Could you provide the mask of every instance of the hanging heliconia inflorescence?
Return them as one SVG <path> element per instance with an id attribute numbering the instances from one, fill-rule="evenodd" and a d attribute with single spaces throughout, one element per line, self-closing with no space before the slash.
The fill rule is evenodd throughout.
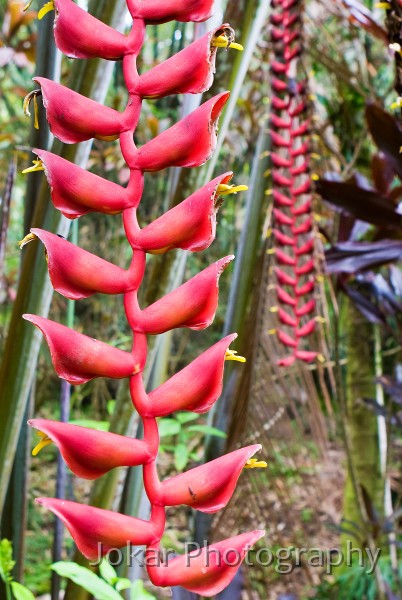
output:
<path id="1" fill-rule="evenodd" d="M 222 258 L 176 289 L 144 309 L 139 306 L 137 293 L 144 276 L 146 253 L 163 253 L 173 248 L 195 251 L 207 249 L 215 238 L 216 214 L 224 196 L 246 188 L 231 186 L 232 172 L 221 174 L 142 230 L 139 226 L 136 211 L 143 192 L 144 173 L 172 166 L 187 167 L 199 166 L 209 159 L 215 147 L 218 117 L 229 96 L 228 91 L 216 95 L 180 121 L 138 149 L 133 139 L 143 100 L 181 93 L 201 93 L 212 85 L 217 47 L 242 49 L 234 40 L 234 32 L 227 23 L 211 31 L 174 56 L 141 75 L 137 71 L 136 60 L 142 46 L 147 24 L 155 25 L 176 19 L 183 22 L 207 20 L 211 13 L 213 0 L 126 0 L 134 24 L 127 37 L 99 21 L 69 0 L 55 0 L 40 11 L 39 16 L 55 8 L 55 44 L 69 57 L 85 59 L 98 57 L 109 60 L 122 60 L 124 78 L 128 93 L 127 107 L 122 113 L 102 105 L 50 80 L 40 77 L 34 78 L 41 88 L 29 93 L 24 103 L 27 114 L 32 100 L 37 123 L 37 96 L 41 94 L 51 132 L 64 143 L 76 143 L 90 139 L 119 140 L 122 153 L 130 172 L 128 187 L 124 188 L 87 171 L 48 151 L 36 150 L 37 159 L 28 171 L 44 170 L 50 186 L 53 204 L 67 217 L 73 219 L 91 211 L 113 214 L 122 213 L 127 239 L 134 253 L 128 271 L 107 262 L 52 233 L 36 228 L 21 242 L 21 246 L 37 237 L 45 246 L 50 276 L 54 289 L 68 298 L 77 300 L 95 294 L 123 294 L 126 317 L 133 332 L 132 352 L 125 352 L 40 316 L 24 315 L 41 330 L 48 344 L 54 366 L 59 376 L 74 384 L 84 383 L 95 377 L 128 378 L 132 401 L 143 422 L 144 436 L 141 440 L 45 419 L 34 419 L 30 422 L 42 438 L 33 453 L 52 442 L 57 446 L 71 470 L 80 477 L 95 479 L 115 467 L 143 465 L 144 486 L 151 505 L 150 520 L 146 521 L 74 502 L 48 498 L 36 499 L 63 520 L 81 552 L 90 560 L 129 543 L 146 546 L 146 564 L 150 580 L 157 586 L 180 586 L 206 596 L 215 595 L 231 581 L 249 548 L 265 534 L 260 529 L 227 539 L 195 553 L 160 562 L 160 543 L 165 527 L 165 507 L 183 504 L 208 513 L 215 512 L 227 504 L 244 467 L 267 466 L 251 456 L 261 449 L 258 444 L 243 448 L 164 481 L 159 480 L 156 463 L 159 444 L 157 418 L 181 409 L 203 414 L 210 409 L 221 393 L 225 359 L 245 361 L 229 348 L 237 334 L 227 335 L 155 390 L 146 393 L 142 375 L 147 357 L 147 337 L 180 327 L 198 330 L 208 327 L 213 320 L 218 300 L 218 279 L 234 256 Z"/>
<path id="2" fill-rule="evenodd" d="M 277 361 L 280 366 L 290 366 L 297 359 L 310 363 L 318 354 L 302 347 L 302 339 L 310 335 L 315 329 L 315 302 L 314 298 L 315 282 L 314 247 L 311 184 L 309 165 L 309 130 L 307 80 L 297 78 L 297 66 L 303 45 L 301 24 L 303 0 L 271 0 L 271 40 L 274 56 L 271 66 L 272 76 L 272 87 L 270 123 L 272 151 L 270 155 L 272 167 L 273 227 L 273 253 L 275 257 L 275 270 L 278 307 L 271 307 L 273 312 L 278 311 L 279 326 L 273 332 L 291 353 Z"/>

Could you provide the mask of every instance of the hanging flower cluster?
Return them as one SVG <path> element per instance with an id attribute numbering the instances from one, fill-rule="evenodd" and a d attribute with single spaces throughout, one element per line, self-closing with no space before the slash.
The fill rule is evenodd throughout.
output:
<path id="1" fill-rule="evenodd" d="M 270 125 L 273 151 L 270 156 L 272 165 L 272 185 L 274 227 L 272 231 L 274 242 L 275 268 L 277 296 L 279 307 L 277 308 L 280 325 L 275 331 L 279 341 L 292 352 L 277 362 L 282 366 L 290 366 L 297 358 L 310 363 L 318 353 L 301 348 L 301 339 L 313 333 L 316 320 L 311 316 L 315 309 L 314 290 L 315 286 L 314 269 L 314 257 L 313 218 L 311 210 L 311 179 L 309 169 L 309 149 L 308 138 L 310 122 L 308 118 L 307 81 L 297 79 L 297 60 L 302 50 L 301 28 L 300 24 L 303 2 L 299 0 L 271 0 L 273 12 L 271 16 L 271 39 L 274 55 L 271 65 L 272 75 L 272 91 Z"/>
<path id="2" fill-rule="evenodd" d="M 127 37 L 94 18 L 70 0 L 54 0 L 43 7 L 40 16 L 55 8 L 54 34 L 57 46 L 69 57 L 86 59 L 95 57 L 121 61 L 129 98 L 125 110 L 120 112 L 99 104 L 57 83 L 41 77 L 34 78 L 40 87 L 26 96 L 25 107 L 28 114 L 31 100 L 37 113 L 36 96 L 42 95 L 50 130 L 64 143 L 75 143 L 90 139 L 119 140 L 122 153 L 130 171 L 129 185 L 124 188 L 87 171 L 50 152 L 35 149 L 37 157 L 29 171 L 44 170 L 49 183 L 53 205 L 71 220 L 93 210 L 111 215 L 122 213 L 125 232 L 133 253 L 129 268 L 124 270 L 52 233 L 34 227 L 21 245 L 38 238 L 45 246 L 49 272 L 54 289 L 68 298 L 77 300 L 96 294 L 123 294 L 126 317 L 133 332 L 132 352 L 125 352 L 41 316 L 23 315 L 41 330 L 48 344 L 55 369 L 60 377 L 74 384 L 82 384 L 96 377 L 128 378 L 132 401 L 143 422 L 144 435 L 142 440 L 44 419 L 33 419 L 29 424 L 38 430 L 41 440 L 34 450 L 35 455 L 46 445 L 54 443 L 73 472 L 80 477 L 94 479 L 116 467 L 143 465 L 144 486 L 151 505 L 150 521 L 146 521 L 105 510 L 59 499 L 39 498 L 37 502 L 51 510 L 63 520 L 81 552 L 90 559 L 127 544 L 146 545 L 146 565 L 151 581 L 158 586 L 180 586 L 206 596 L 215 595 L 230 582 L 249 548 L 265 533 L 257 530 L 224 540 L 194 555 L 180 556 L 164 563 L 160 559 L 160 542 L 165 526 L 165 507 L 183 504 L 208 513 L 215 512 L 227 504 L 244 467 L 267 466 L 251 456 L 261 449 L 259 445 L 248 446 L 164 481 L 159 480 L 156 463 L 159 444 L 157 419 L 179 409 L 202 413 L 209 410 L 221 393 L 225 359 L 245 361 L 229 348 L 237 334 L 227 335 L 155 390 L 146 393 L 142 375 L 147 356 L 147 337 L 180 327 L 201 330 L 211 325 L 217 307 L 219 276 L 234 257 L 228 256 L 219 260 L 176 289 L 144 309 L 139 306 L 137 293 L 144 276 L 146 253 L 164 253 L 175 247 L 196 252 L 208 248 L 215 236 L 217 210 L 224 196 L 247 188 L 229 185 L 233 173 L 223 173 L 143 229 L 138 224 L 136 211 L 143 192 L 144 173 L 172 166 L 191 167 L 203 164 L 215 149 L 218 117 L 229 96 L 228 91 L 216 95 L 180 121 L 138 149 L 133 140 L 143 98 L 160 98 L 169 94 L 202 92 L 210 88 L 213 77 L 217 47 L 236 47 L 233 31 L 227 23 L 211 31 L 174 56 L 139 76 L 135 62 L 143 43 L 146 27 L 175 19 L 185 22 L 206 20 L 210 16 L 213 0 L 126 0 L 134 23 Z"/>

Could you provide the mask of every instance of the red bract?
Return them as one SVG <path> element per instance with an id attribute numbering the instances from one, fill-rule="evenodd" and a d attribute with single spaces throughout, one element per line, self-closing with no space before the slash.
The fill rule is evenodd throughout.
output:
<path id="1" fill-rule="evenodd" d="M 59 449 L 67 465 L 77 476 L 88 479 L 94 479 L 99 477 L 115 467 L 124 466 L 135 466 L 143 464 L 151 459 L 151 454 L 145 441 L 134 439 L 116 434 L 65 423 L 43 419 L 33 419 L 28 422 L 30 426 L 44 433 Z"/>
<path id="2" fill-rule="evenodd" d="M 43 150 L 35 149 L 34 152 L 42 161 L 51 190 L 51 195 L 54 206 L 68 218 L 73 219 L 89 212 L 96 211 L 108 214 L 116 214 L 133 207 L 137 207 L 141 199 L 143 188 L 143 174 L 139 171 L 132 171 L 127 189 L 123 187 L 87 171 L 52 153 Z"/>
<path id="3" fill-rule="evenodd" d="M 173 376 L 149 394 L 146 400 L 133 397 L 137 410 L 146 417 L 156 417 L 168 415 L 173 411 L 186 410 L 201 413 L 208 411 L 219 397 L 222 391 L 225 356 L 230 344 L 236 338 L 238 334 L 231 334 L 219 341 L 199 356 L 187 366 Z"/>
<path id="4" fill-rule="evenodd" d="M 143 41 L 143 35 L 141 35 L 141 28 L 137 27 L 129 37 L 104 24 L 81 8 L 71 0 L 54 0 L 55 12 L 54 34 L 56 43 L 59 49 L 70 58 L 91 58 L 98 57 L 111 60 L 117 60 L 129 53 L 138 53 Z"/>
<path id="5" fill-rule="evenodd" d="M 42 77 L 35 77 L 34 81 L 40 85 L 47 118 L 52 133 L 64 143 L 72 144 L 94 138 L 111 140 L 118 138 L 120 134 L 136 124 L 139 114 L 140 104 L 139 100 L 133 101 L 128 106 L 125 112 L 121 113 L 111 108 L 102 105 L 73 91 L 66 87 Z"/>
<path id="6" fill-rule="evenodd" d="M 187 93 L 201 93 L 209 89 L 212 84 L 215 71 L 215 61 L 217 50 L 212 44 L 213 39 L 221 34 L 229 27 L 225 24 L 206 34 L 178 53 L 140 76 L 137 81 L 135 86 L 128 91 L 138 94 L 144 98 L 157 98 L 172 94 Z"/>
<path id="7" fill-rule="evenodd" d="M 166 506 L 185 504 L 206 513 L 213 513 L 223 508 L 229 501 L 234 491 L 238 479 L 246 463 L 257 451 L 261 450 L 261 445 L 257 444 L 235 451 L 181 474 L 166 480 L 162 484 L 161 502 Z"/>
<path id="8" fill-rule="evenodd" d="M 106 294 L 120 294 L 137 288 L 142 278 L 144 261 L 133 260 L 131 268 L 126 271 L 76 246 L 59 236 L 34 227 L 31 232 L 37 236 L 45 245 L 50 278 L 54 289 L 68 298 L 73 299 L 82 299 L 98 292 Z"/>
<path id="9" fill-rule="evenodd" d="M 186 327 L 196 330 L 204 329 L 212 323 L 217 308 L 219 288 L 218 283 L 221 273 L 234 258 L 234 256 L 228 256 L 208 267 L 181 286 L 141 311 L 136 301 L 136 295 L 126 294 L 126 306 L 128 319 L 133 330 L 155 335 L 163 333 L 173 328 Z"/>
<path id="10" fill-rule="evenodd" d="M 191 21 L 196 22 L 204 21 L 211 16 L 214 2 L 214 0 L 173 0 L 162 2 L 159 0 L 128 0 L 127 3 L 129 10 L 133 19 L 139 18 L 144 20 L 148 23 L 159 24 L 169 21 L 174 20 L 185 22 Z"/>
<path id="11" fill-rule="evenodd" d="M 165 587 L 179 585 L 190 591 L 203 596 L 212 597 L 227 587 L 235 575 L 245 557 L 248 550 L 260 539 L 264 536 L 265 531 L 257 530 L 224 540 L 207 547 L 173 559 L 167 564 L 159 565 L 153 550 L 147 552 L 147 570 L 150 578 L 154 585 Z"/>
<path id="12" fill-rule="evenodd" d="M 94 138 L 118 141 L 130 175 L 126 188 L 87 171 L 48 151 L 36 150 L 38 159 L 28 171 L 44 170 L 50 186 L 53 205 L 71 220 L 94 210 L 109 215 L 122 213 L 125 231 L 133 255 L 126 271 L 54 234 L 35 227 L 21 242 L 21 247 L 37 238 L 44 244 L 52 287 L 67 298 L 78 300 L 94 294 L 123 294 L 125 314 L 133 335 L 132 351 L 126 352 L 40 316 L 23 315 L 45 335 L 57 375 L 76 385 L 97 377 L 128 378 L 131 399 L 143 423 L 143 440 L 51 420 L 33 419 L 28 424 L 37 429 L 41 439 L 33 451 L 34 455 L 53 441 L 72 471 L 81 478 L 94 479 L 117 467 L 143 466 L 144 488 L 151 505 L 149 522 L 82 504 L 43 497 L 36 500 L 64 521 L 81 552 L 91 560 L 128 544 L 147 545 L 147 566 L 151 580 L 158 586 L 178 585 L 210 597 L 230 583 L 249 547 L 264 535 L 257 530 L 212 545 L 213 558 L 204 566 L 208 551 L 175 559 L 170 563 L 160 563 L 160 543 L 165 526 L 165 507 L 183 504 L 211 514 L 229 502 L 243 467 L 264 467 L 267 463 L 250 458 L 261 448 L 258 444 L 236 450 L 213 461 L 161 482 L 156 467 L 160 439 L 156 417 L 167 416 L 177 409 L 203 413 L 210 409 L 222 393 L 224 360 L 246 361 L 229 347 L 237 334 L 227 335 L 154 390 L 147 394 L 142 373 L 147 360 L 147 334 L 156 335 L 181 326 L 199 330 L 211 325 L 217 308 L 219 276 L 234 257 L 222 258 L 141 311 L 137 295 L 144 276 L 147 253 L 164 253 L 173 248 L 196 252 L 209 248 L 216 235 L 216 214 L 224 195 L 246 190 L 247 186 L 230 186 L 231 171 L 217 177 L 141 230 L 136 212 L 143 192 L 144 173 L 171 167 L 201 166 L 211 155 L 216 146 L 218 118 L 230 94 L 223 91 L 200 106 L 196 110 L 137 149 L 134 138 L 143 98 L 151 99 L 178 93 L 201 93 L 212 85 L 217 47 L 242 47 L 234 42 L 234 32 L 227 23 L 211 31 L 174 56 L 139 76 L 136 60 L 144 39 L 145 26 L 170 20 L 201 21 L 209 17 L 213 0 L 126 0 L 134 22 L 127 37 L 94 18 L 70 0 L 55 0 L 56 15 L 54 32 L 57 46 L 70 57 L 122 60 L 122 74 L 128 94 L 127 107 L 121 112 L 100 104 L 46 78 L 34 78 L 42 88 L 28 94 L 23 107 L 29 115 L 29 103 L 41 94 L 51 130 L 64 143 L 75 143 Z M 285 264 L 299 265 L 297 256 L 308 254 L 308 247 L 276 228 L 274 234 L 279 243 L 292 247 L 292 255 L 282 254 Z M 309 292 L 294 273 L 295 295 L 288 297 L 294 305 Z M 283 213 L 282 220 L 295 227 L 308 225 L 297 223 L 297 216 Z M 295 208 L 293 197 L 282 195 L 278 204 Z M 298 339 L 313 325 L 296 322 Z M 297 169 L 293 160 L 282 161 L 278 154 L 275 162 Z M 279 279 L 286 284 L 294 280 L 283 271 Z M 291 146 L 291 142 L 278 134 L 277 143 Z M 278 118 L 272 125 L 279 128 L 289 121 Z M 309 312 L 308 298 L 297 310 Z M 279 75 L 288 67 L 275 65 Z M 308 257 L 299 268 L 308 269 Z M 281 315 L 286 325 L 291 317 Z M 277 178 L 285 186 L 289 179 Z"/>
<path id="13" fill-rule="evenodd" d="M 115 378 L 126 378 L 140 371 L 139 365 L 133 354 L 120 350 L 100 341 L 79 333 L 65 326 L 45 318 L 34 315 L 26 314 L 22 316 L 38 327 L 44 335 L 49 347 L 54 368 L 59 376 L 73 384 L 81 384 L 100 376 Z"/>
<path id="14" fill-rule="evenodd" d="M 199 251 L 208 248 L 215 238 L 216 230 L 216 214 L 220 205 L 218 186 L 222 184 L 228 184 L 233 173 L 227 173 L 216 178 L 201 188 L 185 200 L 141 230 L 136 222 L 127 222 L 126 227 L 131 246 L 148 252 L 157 254 L 166 252 L 172 248 L 180 248 L 184 250 Z"/>
<path id="15" fill-rule="evenodd" d="M 36 502 L 50 510 L 64 522 L 78 548 L 87 559 L 92 560 L 99 558 L 100 552 L 103 556 L 112 549 L 124 547 L 129 543 L 136 545 L 149 545 L 157 540 L 157 535 L 151 522 L 127 516 L 111 511 L 84 505 L 79 503 L 51 498 L 37 498 Z"/>
<path id="16" fill-rule="evenodd" d="M 219 115 L 228 99 L 230 92 L 224 92 L 210 99 L 186 117 L 141 147 L 136 158 L 135 164 L 130 165 L 144 171 L 157 171 L 170 166 L 192 167 L 199 166 L 210 158 L 216 146 L 216 132 Z"/>

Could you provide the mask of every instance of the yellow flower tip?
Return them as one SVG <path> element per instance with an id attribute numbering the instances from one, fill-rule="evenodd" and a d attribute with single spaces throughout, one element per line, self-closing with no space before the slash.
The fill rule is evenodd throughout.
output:
<path id="1" fill-rule="evenodd" d="M 322 156 L 317 153 L 314 152 L 310 154 L 311 158 L 315 160 L 320 160 Z"/>
<path id="2" fill-rule="evenodd" d="M 221 195 L 224 195 L 235 194 L 242 191 L 246 191 L 248 190 L 248 186 L 244 185 L 240 185 L 234 186 L 236 185 L 219 184 L 217 188 L 217 193 Z"/>
<path id="3" fill-rule="evenodd" d="M 247 461 L 244 467 L 245 468 L 251 468 L 249 469 L 258 468 L 265 468 L 267 467 L 267 463 L 265 461 L 261 461 L 257 459 L 253 458 L 252 458 L 248 460 Z"/>
<path id="4" fill-rule="evenodd" d="M 279 311 L 279 307 L 277 306 L 274 306 L 270 307 L 269 311 L 272 313 L 275 313 Z"/>
<path id="5" fill-rule="evenodd" d="M 387 10 L 391 8 L 389 2 L 378 2 L 375 4 L 375 8 L 378 8 Z"/>
<path id="6" fill-rule="evenodd" d="M 272 232 L 272 228 L 268 228 L 267 231 L 266 236 L 267 240 L 270 236 L 271 238 Z"/>
<path id="7" fill-rule="evenodd" d="M 389 43 L 389 48 L 396 53 L 397 53 L 401 54 L 402 48 L 400 44 L 398 43 L 391 43 L 390 45 Z"/>
<path id="8" fill-rule="evenodd" d="M 315 318 L 316 322 L 324 324 L 326 323 L 326 319 L 323 317 L 319 315 L 318 314 Z"/>
<path id="9" fill-rule="evenodd" d="M 317 100 L 317 96 L 314 94 L 310 94 L 309 93 L 308 98 L 310 101 L 314 101 Z"/>
<path id="10" fill-rule="evenodd" d="M 323 354 L 319 353 L 317 356 L 317 360 L 321 363 L 325 363 L 326 360 Z"/>
<path id="11" fill-rule="evenodd" d="M 44 171 L 45 169 L 42 160 L 33 160 L 33 166 L 27 168 L 22 171 L 22 174 L 26 174 L 31 172 Z"/>
<path id="12" fill-rule="evenodd" d="M 325 277 L 324 276 L 320 274 L 321 275 L 317 275 L 316 277 L 316 281 L 318 282 L 322 282 L 325 281 Z"/>
<path id="13" fill-rule="evenodd" d="M 212 46 L 220 48 L 229 48 L 241 51 L 245 50 L 244 49 L 242 45 L 234 42 L 235 41 L 231 41 L 230 37 L 227 37 L 226 34 L 223 34 L 216 37 L 216 38 L 212 40 Z"/>
<path id="14" fill-rule="evenodd" d="M 265 191 L 265 195 L 268 196 L 272 195 L 273 194 L 273 190 L 272 189 L 268 189 Z"/>
<path id="15" fill-rule="evenodd" d="M 18 243 L 19 248 L 21 249 L 26 245 L 32 241 L 38 239 L 36 235 L 33 233 L 29 233 L 21 240 Z"/>
<path id="16" fill-rule="evenodd" d="M 275 335 L 277 334 L 277 330 L 274 328 L 275 329 L 270 329 L 267 331 L 268 335 Z"/>
<path id="17" fill-rule="evenodd" d="M 49 12 L 53 10 L 54 10 L 55 6 L 54 7 L 54 2 L 51 0 L 43 5 L 43 6 L 38 13 L 38 20 L 40 20 Z"/>
<path id="18" fill-rule="evenodd" d="M 275 250 L 276 252 L 275 248 L 271 248 L 269 249 L 265 252 L 269 255 L 271 255 L 275 254 Z"/>
<path id="19" fill-rule="evenodd" d="M 315 222 L 320 223 L 322 219 L 321 215 L 320 215 L 316 213 L 315 212 L 313 217 Z"/>
<path id="20" fill-rule="evenodd" d="M 271 174 L 271 169 L 267 169 L 263 174 L 264 177 L 269 177 Z"/>
<path id="21" fill-rule="evenodd" d="M 398 97 L 390 106 L 391 109 L 394 110 L 402 107 L 402 97 Z"/>
<path id="22" fill-rule="evenodd" d="M 318 181 L 320 178 L 318 174 L 314 173 L 311 175 L 311 179 L 314 181 Z"/>
<path id="23" fill-rule="evenodd" d="M 228 349 L 225 354 L 225 360 L 229 360 L 236 361 L 244 363 L 246 362 L 246 358 L 242 356 L 237 356 L 237 351 L 230 350 Z"/>
<path id="24" fill-rule="evenodd" d="M 43 448 L 52 443 L 52 441 L 45 432 L 38 431 L 37 433 L 41 438 L 41 439 L 32 451 L 32 455 L 35 456 L 40 452 Z"/>

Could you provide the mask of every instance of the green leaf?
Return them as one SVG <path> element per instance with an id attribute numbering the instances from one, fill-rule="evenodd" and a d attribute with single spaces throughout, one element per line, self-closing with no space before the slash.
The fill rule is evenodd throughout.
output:
<path id="1" fill-rule="evenodd" d="M 184 469 L 188 462 L 188 456 L 189 454 L 187 444 L 180 443 L 176 445 L 174 453 L 174 461 L 176 470 L 181 471 Z"/>
<path id="2" fill-rule="evenodd" d="M 167 418 L 163 418 L 158 421 L 159 433 L 160 437 L 166 437 L 176 435 L 180 432 L 181 427 L 179 422 L 173 419 Z"/>
<path id="3" fill-rule="evenodd" d="M 208 435 L 214 436 L 222 438 L 226 438 L 227 434 L 221 430 L 218 429 L 214 427 L 206 425 L 194 425 L 189 427 L 188 426 L 187 431 L 198 432 Z"/>
<path id="4" fill-rule="evenodd" d="M 80 566 L 73 562 L 66 562 L 60 561 L 51 565 L 51 568 L 62 577 L 66 577 L 93 595 L 96 600 L 122 600 L 122 596 L 111 586 L 90 570 L 84 567 Z"/>
<path id="5" fill-rule="evenodd" d="M 109 427 L 109 422 L 107 421 L 99 421 L 88 419 L 76 419 L 74 420 L 70 420 L 69 423 L 72 424 L 80 426 L 98 430 L 103 431 L 108 431 Z"/>
<path id="6" fill-rule="evenodd" d="M 118 592 L 119 591 L 123 591 L 123 590 L 131 588 L 132 584 L 132 582 L 127 578 L 119 578 L 115 586 Z"/>
<path id="7" fill-rule="evenodd" d="M 108 415 L 111 416 L 112 416 L 115 408 L 116 402 L 117 401 L 112 399 L 107 402 L 107 407 L 106 405 Z"/>
<path id="8" fill-rule="evenodd" d="M 114 585 L 115 582 L 117 577 L 117 574 L 115 570 L 106 559 L 103 559 L 99 566 L 99 570 L 101 577 L 109 583 L 109 584 Z"/>
<path id="9" fill-rule="evenodd" d="M 11 587 L 15 600 L 35 600 L 35 598 L 31 591 L 27 588 L 19 583 L 15 581 L 11 581 Z"/>
<path id="10" fill-rule="evenodd" d="M 136 580 L 133 584 L 131 592 L 131 600 L 157 600 L 154 596 L 144 589 L 143 582 L 140 580 Z"/>
<path id="11" fill-rule="evenodd" d="M 198 419 L 200 415 L 188 412 L 179 412 L 175 413 L 175 419 L 179 421 L 182 424 Z"/>
<path id="12" fill-rule="evenodd" d="M 0 541 L 0 576 L 3 581 L 12 581 L 11 572 L 15 564 L 15 562 L 12 557 L 12 542 L 5 538 Z"/>

